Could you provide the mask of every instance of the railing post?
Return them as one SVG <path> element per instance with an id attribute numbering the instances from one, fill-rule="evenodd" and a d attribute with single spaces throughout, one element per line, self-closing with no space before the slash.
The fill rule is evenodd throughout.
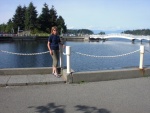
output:
<path id="1" fill-rule="evenodd" d="M 60 44 L 59 48 L 60 50 L 60 57 L 59 55 L 60 59 L 60 68 L 63 68 L 63 48 Z"/>
<path id="2" fill-rule="evenodd" d="M 140 48 L 140 60 L 139 69 L 143 69 L 144 56 L 144 45 L 141 45 Z"/>
<path id="3" fill-rule="evenodd" d="M 71 47 L 70 46 L 66 46 L 66 50 L 67 62 L 67 72 L 68 74 L 72 72 L 71 71 L 70 59 Z"/>

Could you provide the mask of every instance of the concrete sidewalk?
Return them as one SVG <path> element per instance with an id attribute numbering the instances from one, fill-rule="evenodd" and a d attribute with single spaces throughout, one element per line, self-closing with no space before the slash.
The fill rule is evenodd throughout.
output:
<path id="1" fill-rule="evenodd" d="M 107 81 L 97 82 L 93 82 L 78 84 L 63 84 L 43 85 L 20 86 L 18 86 L 0 87 L 0 113 L 150 113 L 150 77 L 140 77 L 142 78 L 127 79 Z"/>
<path id="2" fill-rule="evenodd" d="M 147 77 L 150 76 L 150 68 L 145 68 L 144 70 L 140 70 L 137 68 L 124 69 L 116 70 L 109 70 L 99 71 L 81 72 L 73 72 L 73 69 L 72 72 L 74 73 L 68 74 L 66 73 L 66 69 L 64 69 L 58 68 L 58 73 L 62 75 L 62 77 L 61 78 L 57 78 L 53 75 L 51 74 L 52 72 L 52 68 L 48 67 L 43 67 L 45 68 L 16 68 L 4 69 L 0 69 L 0 86 L 12 86 L 29 85 L 46 84 L 63 83 L 67 82 L 68 83 L 78 83 L 87 82 L 106 81 L 111 80 L 126 79 L 143 77 Z"/>
<path id="3" fill-rule="evenodd" d="M 61 78 L 56 78 L 54 75 L 50 74 L 38 74 L 34 75 L 8 75 L 0 76 L 0 84 L 1 88 L 3 86 L 18 86 L 27 85 L 31 85 L 46 84 L 51 84 L 60 83 L 64 83 L 65 81 Z"/>
<path id="4" fill-rule="evenodd" d="M 51 74 L 52 72 L 52 67 L 43 67 L 41 68 L 12 68 L 4 69 L 0 69 L 0 84 L 1 88 L 3 86 L 19 86 L 30 85 L 34 85 L 49 84 L 62 83 L 66 82 L 62 79 L 62 76 L 61 78 L 57 78 L 53 75 Z M 60 74 L 60 69 L 58 69 L 58 70 Z"/>

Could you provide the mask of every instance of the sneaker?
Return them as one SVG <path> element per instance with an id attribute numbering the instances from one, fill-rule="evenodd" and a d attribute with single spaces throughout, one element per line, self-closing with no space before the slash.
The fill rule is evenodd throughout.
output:
<path id="1" fill-rule="evenodd" d="M 61 78 L 60 77 L 56 72 L 55 75 L 57 78 Z"/>
<path id="2" fill-rule="evenodd" d="M 58 75 L 55 73 L 53 73 L 51 74 L 58 78 Z"/>

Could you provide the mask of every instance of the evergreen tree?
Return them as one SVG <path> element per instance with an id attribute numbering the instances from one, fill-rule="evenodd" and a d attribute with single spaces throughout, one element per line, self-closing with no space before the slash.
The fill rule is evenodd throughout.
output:
<path id="1" fill-rule="evenodd" d="M 59 16 L 57 20 L 57 25 L 59 34 L 64 33 L 66 33 L 67 29 L 66 24 L 65 26 L 64 18 L 63 20 L 62 16 Z"/>
<path id="2" fill-rule="evenodd" d="M 25 5 L 22 9 L 22 19 L 23 23 L 22 21 L 23 25 L 21 26 L 23 26 L 23 30 L 25 30 L 25 18 L 27 7 Z"/>
<path id="3" fill-rule="evenodd" d="M 76 32 L 79 34 L 83 34 L 81 35 L 86 34 L 93 34 L 93 31 L 86 29 L 80 29 Z"/>
<path id="4" fill-rule="evenodd" d="M 80 35 L 89 34 L 93 34 L 93 31 L 86 29 L 81 29 L 77 30 L 73 29 L 68 29 L 67 32 L 69 34 Z"/>
<path id="5" fill-rule="evenodd" d="M 43 31 L 44 32 L 48 32 L 49 34 L 50 30 L 49 28 L 51 27 L 50 16 L 50 11 L 47 4 L 45 3 L 43 8 L 42 9 L 42 13 L 39 17 L 38 20 L 39 26 L 39 30 Z"/>
<path id="6" fill-rule="evenodd" d="M 37 14 L 36 7 L 32 4 L 34 3 L 30 2 L 29 7 L 28 6 L 25 14 L 25 30 L 34 31 L 37 27 Z"/>
<path id="7" fill-rule="evenodd" d="M 8 33 L 14 33 L 13 24 L 12 20 L 10 18 L 9 21 L 8 20 L 7 25 L 5 31 Z"/>
<path id="8" fill-rule="evenodd" d="M 58 18 L 57 13 L 53 5 L 50 10 L 45 2 L 43 9 L 42 7 L 42 12 L 40 16 L 37 19 L 37 13 L 36 8 L 31 1 L 28 7 L 25 6 L 23 7 L 19 5 L 17 8 L 13 17 L 12 20 L 10 19 L 7 24 L 1 24 L 0 27 L 0 32 L 17 33 L 19 29 L 20 32 L 21 30 L 26 31 L 33 33 L 34 33 L 38 30 L 39 31 L 50 33 L 50 30 L 52 26 L 57 26 L 58 28 L 58 32 L 61 33 L 66 33 L 67 29 L 64 19 L 60 15 Z"/>
<path id="9" fill-rule="evenodd" d="M 105 35 L 105 32 L 100 31 L 102 32 L 98 33 L 101 35 Z"/>
<path id="10" fill-rule="evenodd" d="M 53 26 L 57 26 L 57 12 L 54 7 L 53 5 L 50 10 L 50 24 L 51 22 L 50 28 Z"/>
<path id="11" fill-rule="evenodd" d="M 42 9 L 42 13 L 39 17 L 38 19 L 39 25 L 40 28 L 39 28 L 41 31 L 49 33 L 51 28 L 51 27 L 56 26 L 58 27 L 59 34 L 62 28 L 64 33 L 66 32 L 66 28 L 64 20 L 60 15 L 58 19 L 57 16 L 57 12 L 54 7 L 53 5 L 51 8 L 52 9 L 49 9 L 47 4 L 45 3 L 43 8 Z"/>
<path id="12" fill-rule="evenodd" d="M 23 17 L 24 13 L 23 15 L 23 10 L 21 6 L 19 5 L 16 10 L 16 11 L 15 15 L 14 15 L 12 20 L 14 24 L 13 23 L 13 27 L 16 34 L 18 30 L 18 26 L 19 28 L 19 29 L 23 30 L 24 28 L 24 15 Z"/>
<path id="13" fill-rule="evenodd" d="M 3 23 L 3 24 L 0 25 L 0 33 L 5 33 L 6 31 L 5 30 L 7 26 L 7 25 Z"/>
<path id="14" fill-rule="evenodd" d="M 135 30 L 127 30 L 121 33 L 129 34 L 138 35 L 150 35 L 150 29 L 139 29 Z"/>

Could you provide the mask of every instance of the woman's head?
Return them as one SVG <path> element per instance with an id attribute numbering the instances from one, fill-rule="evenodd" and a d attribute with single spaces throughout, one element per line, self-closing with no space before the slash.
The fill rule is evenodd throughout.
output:
<path id="1" fill-rule="evenodd" d="M 56 35 L 57 35 L 57 27 L 55 26 L 54 25 L 51 29 L 51 34 Z"/>

